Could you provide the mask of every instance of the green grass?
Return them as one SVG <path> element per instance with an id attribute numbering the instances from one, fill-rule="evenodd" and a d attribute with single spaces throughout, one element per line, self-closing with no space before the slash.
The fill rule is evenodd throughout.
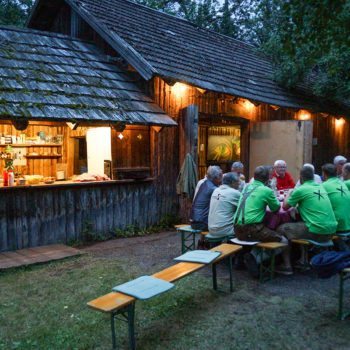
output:
<path id="1" fill-rule="evenodd" d="M 305 293 L 297 293 L 286 278 L 260 285 L 239 272 L 235 274 L 235 293 L 215 292 L 211 289 L 211 278 L 207 271 L 195 274 L 178 282 L 170 292 L 146 302 L 138 302 L 136 306 L 136 325 L 138 349 L 321 349 L 348 349 L 350 342 L 349 321 L 340 322 L 336 320 L 336 290 L 331 292 L 313 289 L 312 282 L 305 287 Z M 11 270 L 0 274 L 0 349 L 61 349 L 111 349 L 111 339 L 109 319 L 108 315 L 93 311 L 86 306 L 86 302 L 110 291 L 113 286 L 143 274 L 157 271 L 162 266 L 154 265 L 151 271 L 146 271 L 134 257 L 113 258 L 95 257 L 87 254 L 81 257 L 33 267 Z M 122 349 L 127 348 L 126 324 L 117 324 L 118 344 Z M 228 289 L 228 280 L 220 278 L 219 286 Z M 286 281 L 281 293 L 277 284 Z M 224 266 L 219 272 L 219 277 L 227 272 Z"/>

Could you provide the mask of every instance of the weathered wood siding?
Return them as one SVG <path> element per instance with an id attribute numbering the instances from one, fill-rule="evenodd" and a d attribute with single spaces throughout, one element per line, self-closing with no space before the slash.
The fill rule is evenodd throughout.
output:
<path id="1" fill-rule="evenodd" d="M 288 120 L 299 119 L 300 115 L 300 111 L 283 108 L 276 109 L 266 104 L 262 104 L 255 106 L 248 103 L 246 104 L 239 101 L 233 96 L 211 92 L 209 91 L 204 93 L 194 87 L 189 86 L 177 96 L 175 93 L 175 89 L 160 78 L 155 78 L 153 84 L 153 92 L 156 103 L 167 113 L 171 116 L 177 117 L 181 109 L 193 104 L 198 105 L 200 116 L 211 116 L 218 119 L 231 118 L 242 118 L 253 121 Z M 310 113 L 310 118 L 313 122 L 313 138 L 316 143 L 313 147 L 313 162 L 319 172 L 322 164 L 332 161 L 334 156 L 338 154 L 342 154 L 350 158 L 350 127 L 349 120 L 345 118 L 343 125 L 339 125 L 336 118 L 332 116 L 325 117 L 318 113 Z"/>
<path id="2" fill-rule="evenodd" d="M 169 186 L 159 190 L 153 181 L 117 184 L 101 184 L 62 188 L 42 188 L 2 190 L 0 205 L 0 251 L 4 251 L 36 246 L 60 242 L 66 243 L 72 240 L 82 239 L 83 230 L 89 228 L 90 233 L 108 234 L 118 228 L 126 228 L 129 224 L 142 228 L 158 223 L 161 218 L 168 214 L 173 213 L 175 204 L 172 195 L 173 189 Z"/>

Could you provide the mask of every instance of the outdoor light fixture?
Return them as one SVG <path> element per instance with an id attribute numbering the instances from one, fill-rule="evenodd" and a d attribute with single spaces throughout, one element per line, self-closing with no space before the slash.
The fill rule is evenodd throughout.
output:
<path id="1" fill-rule="evenodd" d="M 337 117 L 335 120 L 335 127 L 338 128 L 342 127 L 345 123 L 345 119 L 341 117 L 338 119 Z"/>
<path id="2" fill-rule="evenodd" d="M 276 105 L 270 105 L 271 108 L 276 111 L 279 109 L 280 109 L 280 107 Z"/>
<path id="3" fill-rule="evenodd" d="M 126 126 L 126 124 L 121 122 L 116 122 L 118 123 L 114 123 L 111 125 L 114 129 L 115 130 L 118 132 L 123 132 L 125 130 Z"/>
<path id="4" fill-rule="evenodd" d="M 255 105 L 253 103 L 246 99 L 247 100 L 243 100 L 243 104 L 244 108 L 248 110 L 249 111 L 253 110 L 255 107 Z"/>
<path id="5" fill-rule="evenodd" d="M 137 137 L 138 140 L 142 140 L 143 138 L 142 134 L 138 134 Z"/>
<path id="6" fill-rule="evenodd" d="M 80 123 L 74 122 L 68 122 L 66 123 L 68 127 L 72 130 L 76 130 L 78 128 L 79 124 Z"/>
<path id="7" fill-rule="evenodd" d="M 155 130 L 158 134 L 162 129 L 164 127 L 159 126 L 154 126 L 152 127 L 154 131 Z"/>
<path id="8" fill-rule="evenodd" d="M 311 119 L 311 115 L 310 112 L 309 112 L 306 110 L 301 110 L 297 113 L 299 114 L 297 119 L 300 120 L 309 120 Z"/>
<path id="9" fill-rule="evenodd" d="M 28 125 L 29 125 L 29 121 L 25 119 L 20 119 L 16 120 L 12 120 L 12 124 L 15 128 L 17 130 L 22 131 L 26 129 L 27 129 Z"/>
<path id="10" fill-rule="evenodd" d="M 204 94 L 206 91 L 207 90 L 197 87 L 195 88 L 202 94 Z"/>
<path id="11" fill-rule="evenodd" d="M 119 133 L 117 137 L 118 137 L 121 141 L 124 137 L 122 133 Z"/>
<path id="12" fill-rule="evenodd" d="M 174 84 L 175 85 L 171 87 L 171 92 L 174 93 L 175 96 L 179 98 L 184 96 L 186 94 L 188 87 L 187 85 L 179 82 L 178 82 Z"/>

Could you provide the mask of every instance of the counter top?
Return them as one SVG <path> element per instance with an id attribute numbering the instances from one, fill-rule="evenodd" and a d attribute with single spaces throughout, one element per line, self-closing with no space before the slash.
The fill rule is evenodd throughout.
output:
<path id="1" fill-rule="evenodd" d="M 90 187 L 110 185 L 127 184 L 135 184 L 147 182 L 151 182 L 156 179 L 153 177 L 149 177 L 141 180 L 127 179 L 119 180 L 97 181 L 90 181 L 78 182 L 69 180 L 61 181 L 56 181 L 52 184 L 48 184 L 42 183 L 33 185 L 15 186 L 8 187 L 0 186 L 0 191 L 8 191 L 17 190 L 34 189 L 55 188 L 86 187 Z"/>

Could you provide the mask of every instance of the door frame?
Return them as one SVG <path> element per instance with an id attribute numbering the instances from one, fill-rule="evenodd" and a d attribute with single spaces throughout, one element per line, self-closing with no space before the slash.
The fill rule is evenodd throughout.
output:
<path id="1" fill-rule="evenodd" d="M 241 129 L 240 144 L 241 152 L 240 156 L 240 160 L 244 165 L 244 174 L 248 179 L 249 171 L 249 167 L 250 141 L 250 120 L 240 117 L 232 117 L 226 116 L 224 117 L 216 115 L 210 115 L 202 113 L 199 113 L 199 117 L 198 128 L 201 126 L 216 126 L 220 127 L 239 125 Z M 205 148 L 207 151 L 208 136 L 206 134 L 206 144 Z M 198 132 L 198 141 L 199 139 L 199 130 Z M 200 151 L 198 146 L 198 152 Z M 199 167 L 199 161 L 198 163 L 198 169 Z"/>

